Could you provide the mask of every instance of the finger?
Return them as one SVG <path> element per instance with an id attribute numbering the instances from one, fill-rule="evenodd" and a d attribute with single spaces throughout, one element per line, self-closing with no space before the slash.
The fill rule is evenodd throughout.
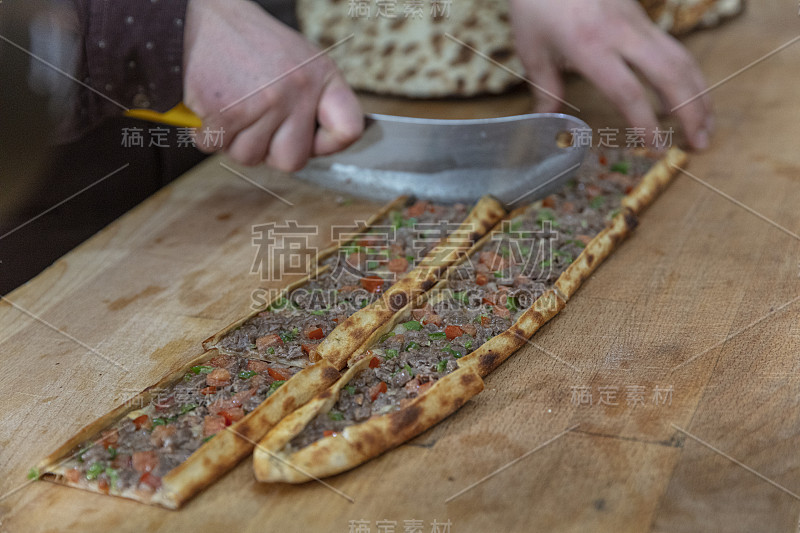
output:
<path id="1" fill-rule="evenodd" d="M 281 123 L 272 137 L 266 157 L 265 163 L 270 166 L 286 172 L 291 172 L 301 169 L 311 157 L 316 125 L 314 108 L 304 106 L 303 108 L 295 107 L 289 117 Z"/>
<path id="2" fill-rule="evenodd" d="M 645 129 L 646 137 L 651 139 L 654 131 L 659 125 L 653 109 L 647 97 L 647 93 L 643 85 L 630 68 L 619 55 L 609 52 L 606 57 L 588 56 L 581 57 L 576 63 L 578 70 L 602 92 L 620 112 L 631 126 Z"/>
<path id="3" fill-rule="evenodd" d="M 662 34 L 655 38 L 647 39 L 641 46 L 629 48 L 625 55 L 629 62 L 637 68 L 668 104 L 668 109 L 674 109 L 692 147 L 701 150 L 708 148 L 711 120 L 710 101 L 704 93 L 706 85 L 699 67 L 686 50 L 670 37 Z"/>
<path id="4" fill-rule="evenodd" d="M 265 113 L 252 124 L 243 130 L 238 132 L 229 142 L 226 152 L 232 159 L 244 165 L 253 166 L 263 162 L 267 155 L 273 135 L 285 118 L 286 113 L 277 108 L 272 108 Z"/>
<path id="5" fill-rule="evenodd" d="M 335 74 L 326 84 L 320 97 L 316 111 L 316 116 L 319 126 L 313 141 L 313 155 L 319 155 L 329 154 L 343 149 L 359 138 L 364 128 L 364 117 L 357 97 L 341 76 Z"/>
<path id="6" fill-rule="evenodd" d="M 204 112 L 197 112 L 203 123 L 202 131 L 209 130 L 224 130 L 226 146 L 232 145 L 236 136 L 241 132 L 253 126 L 266 114 L 274 109 L 281 107 L 282 97 L 280 92 L 271 87 L 267 87 L 239 100 L 215 102 L 205 106 Z M 204 151 L 214 151 L 220 149 L 219 145 L 215 146 L 209 143 L 205 136 L 201 135 L 201 144 L 197 147 Z"/>
<path id="7" fill-rule="evenodd" d="M 699 67 L 695 70 L 696 84 L 700 89 L 703 94 L 701 98 L 706 111 L 705 130 L 711 135 L 714 131 L 714 111 L 712 99 L 710 93 L 708 92 L 708 84 L 703 73 Z"/>
<path id="8" fill-rule="evenodd" d="M 201 117 L 202 121 L 202 125 L 196 132 L 196 147 L 204 153 L 212 153 L 220 150 L 224 151 L 227 147 L 231 146 L 239 132 L 248 128 L 257 121 L 259 114 L 250 115 L 247 119 L 237 117 L 236 121 L 227 120 L 228 117 L 224 117 L 218 113 L 208 116 Z"/>
<path id="9" fill-rule="evenodd" d="M 195 130 L 192 134 L 194 145 L 200 152 L 207 154 L 211 154 L 221 149 L 222 147 L 211 142 L 211 139 L 203 132 L 207 129 L 210 131 L 218 131 L 204 122 L 202 128 Z"/>
<path id="10" fill-rule="evenodd" d="M 535 99 L 534 112 L 539 113 L 553 113 L 559 111 L 564 95 L 564 86 L 561 74 L 555 62 L 545 51 L 526 61 L 525 67 L 527 75 L 530 82 Z"/>
<path id="11" fill-rule="evenodd" d="M 227 128 L 222 126 L 219 122 L 211 119 L 203 119 L 200 127 L 193 129 L 193 135 L 196 148 L 207 155 L 223 149 L 233 140 L 234 132 Z M 214 142 L 220 140 L 218 136 L 222 137 L 222 142 Z M 214 132 L 222 132 L 219 136 Z"/>

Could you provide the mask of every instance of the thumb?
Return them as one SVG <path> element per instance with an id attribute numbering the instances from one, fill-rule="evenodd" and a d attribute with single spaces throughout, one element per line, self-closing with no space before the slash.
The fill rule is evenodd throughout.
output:
<path id="1" fill-rule="evenodd" d="M 355 94 L 339 74 L 335 74 L 325 86 L 319 100 L 317 111 L 317 120 L 319 124 L 314 140 L 314 155 L 325 155 L 344 149 L 359 138 L 364 128 L 364 119 L 361 107 Z"/>

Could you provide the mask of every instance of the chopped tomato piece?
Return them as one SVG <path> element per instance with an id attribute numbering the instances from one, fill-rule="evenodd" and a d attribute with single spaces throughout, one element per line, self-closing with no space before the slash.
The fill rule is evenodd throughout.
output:
<path id="1" fill-rule="evenodd" d="M 505 307 L 499 305 L 495 305 L 494 308 L 494 313 L 498 316 L 505 318 L 511 317 L 510 316 L 510 311 Z"/>
<path id="2" fill-rule="evenodd" d="M 109 485 L 108 480 L 103 477 L 99 477 L 97 485 L 99 490 L 107 495 L 109 491 Z"/>
<path id="3" fill-rule="evenodd" d="M 467 334 L 474 337 L 477 333 L 477 329 L 475 325 L 471 324 L 465 324 L 460 326 L 463 331 Z"/>
<path id="4" fill-rule="evenodd" d="M 111 466 L 116 469 L 127 468 L 132 468 L 132 459 L 130 455 L 124 454 L 119 454 L 111 461 Z"/>
<path id="5" fill-rule="evenodd" d="M 137 430 L 143 428 L 149 430 L 152 426 L 151 420 L 148 415 L 141 415 L 132 420 Z"/>
<path id="6" fill-rule="evenodd" d="M 445 335 L 448 340 L 452 340 L 464 334 L 462 328 L 456 325 L 450 325 L 445 328 Z"/>
<path id="7" fill-rule="evenodd" d="M 276 380 L 284 380 L 282 381 L 288 380 L 291 376 L 288 370 L 270 367 L 268 371 L 269 376 Z"/>
<path id="8" fill-rule="evenodd" d="M 632 192 L 634 188 L 632 185 L 627 185 L 625 189 L 625 193 L 626 195 L 631 193 Z"/>
<path id="9" fill-rule="evenodd" d="M 377 384 L 370 388 L 369 392 L 371 401 L 375 401 L 381 393 L 387 392 L 388 388 L 385 382 L 381 381 L 381 382 Z"/>
<path id="10" fill-rule="evenodd" d="M 213 402 L 208 405 L 208 410 L 210 414 L 215 415 L 219 414 L 219 411 L 230 408 L 236 407 L 237 405 L 232 398 L 219 398 Z"/>
<path id="11" fill-rule="evenodd" d="M 100 444 L 106 449 L 114 445 L 118 442 L 118 430 L 114 429 L 110 430 L 102 431 L 102 436 L 100 440 Z"/>
<path id="12" fill-rule="evenodd" d="M 214 367 L 226 367 L 232 363 L 234 359 L 234 356 L 223 354 L 221 354 L 209 360 L 207 364 Z"/>
<path id="13" fill-rule="evenodd" d="M 303 343 L 302 342 L 301 347 L 302 350 L 305 354 L 310 356 L 311 352 L 316 350 L 316 344 L 308 343 Z"/>
<path id="14" fill-rule="evenodd" d="M 547 208 L 551 208 L 555 207 L 555 199 L 556 199 L 554 195 L 550 195 L 543 199 L 542 204 L 542 206 Z"/>
<path id="15" fill-rule="evenodd" d="M 208 386 L 200 390 L 200 393 L 204 395 L 212 395 L 216 393 L 218 389 L 214 386 Z"/>
<path id="16" fill-rule="evenodd" d="M 481 317 L 481 325 L 485 327 L 487 327 L 491 325 L 491 318 L 487 316 L 483 315 Z"/>
<path id="17" fill-rule="evenodd" d="M 157 476 L 154 475 L 149 472 L 145 472 L 139 479 L 139 484 L 148 487 L 153 490 L 158 489 L 161 485 L 161 479 Z"/>
<path id="18" fill-rule="evenodd" d="M 266 371 L 269 367 L 268 363 L 258 360 L 249 360 L 247 364 L 247 370 L 252 371 L 258 372 L 260 373 Z"/>
<path id="19" fill-rule="evenodd" d="M 155 427 L 150 436 L 150 441 L 153 446 L 160 447 L 164 446 L 167 442 L 167 439 L 175 434 L 177 430 L 174 425 L 168 424 L 170 425 L 160 425 Z"/>
<path id="20" fill-rule="evenodd" d="M 239 407 L 231 408 L 219 411 L 218 415 L 224 418 L 226 426 L 231 424 L 237 421 L 242 419 L 245 415 L 243 408 Z"/>
<path id="21" fill-rule="evenodd" d="M 416 393 L 420 385 L 419 376 L 416 376 L 405 384 L 404 387 L 405 390 L 410 393 Z"/>
<path id="22" fill-rule="evenodd" d="M 387 267 L 390 272 L 397 273 L 402 273 L 406 271 L 409 266 L 409 262 L 406 258 L 398 257 L 388 261 Z"/>
<path id="23" fill-rule="evenodd" d="M 306 334 L 307 338 L 314 340 L 319 340 L 323 338 L 324 334 L 322 328 L 318 327 L 312 327 L 307 329 Z"/>
<path id="24" fill-rule="evenodd" d="M 436 314 L 427 314 L 423 320 L 423 324 L 426 325 L 431 324 L 435 326 L 442 326 L 443 321 L 440 315 Z"/>
<path id="25" fill-rule="evenodd" d="M 368 366 L 373 369 L 379 367 L 381 363 L 380 359 L 376 357 L 372 357 L 370 361 Z"/>
<path id="26" fill-rule="evenodd" d="M 406 209 L 406 215 L 409 217 L 418 217 L 424 214 L 430 205 L 428 201 L 418 201 Z"/>
<path id="27" fill-rule="evenodd" d="M 208 415 L 204 417 L 204 423 L 203 430 L 204 438 L 215 434 L 222 430 L 226 427 L 225 418 L 221 416 L 215 415 Z"/>
<path id="28" fill-rule="evenodd" d="M 482 303 L 485 304 L 491 305 L 495 305 L 495 300 L 493 295 L 489 295 L 482 297 Z"/>
<path id="29" fill-rule="evenodd" d="M 231 383 L 231 376 L 230 372 L 226 369 L 222 368 L 216 368 L 206 376 L 206 384 L 210 386 L 223 387 Z"/>
<path id="30" fill-rule="evenodd" d="M 362 287 L 366 290 L 371 293 L 377 293 L 381 291 L 384 281 L 381 277 L 372 275 L 374 276 L 368 276 L 361 278 L 360 283 Z"/>
<path id="31" fill-rule="evenodd" d="M 249 390 L 257 391 L 259 387 L 265 383 L 270 383 L 274 381 L 265 374 L 256 374 L 256 375 L 248 379 L 247 382 L 249 385 Z"/>
<path id="32" fill-rule="evenodd" d="M 420 378 L 420 376 L 417 376 L 405 384 L 404 388 L 407 392 L 418 395 L 422 394 L 426 391 L 433 385 L 434 381 L 429 381 L 427 380 L 423 382 Z"/>
<path id="33" fill-rule="evenodd" d="M 238 407 L 243 405 L 243 403 L 253 396 L 256 392 L 252 389 L 247 389 L 249 390 L 245 390 L 235 393 L 231 398 L 231 402 L 233 405 Z"/>
<path id="34" fill-rule="evenodd" d="M 485 274 L 481 273 L 477 273 L 476 276 L 475 280 L 477 285 L 482 286 L 487 284 L 489 280 L 487 276 Z"/>
<path id="35" fill-rule="evenodd" d="M 151 450 L 149 451 L 137 451 L 132 454 L 132 466 L 135 471 L 142 473 L 149 472 L 155 469 L 159 463 L 159 459 L 156 451 Z"/>
<path id="36" fill-rule="evenodd" d="M 575 237 L 575 239 L 579 241 L 586 245 L 588 245 L 592 238 L 591 236 L 580 234 Z"/>
<path id="37" fill-rule="evenodd" d="M 330 437 L 335 435 L 336 433 L 335 431 L 331 430 L 325 430 L 323 433 L 324 437 Z"/>
<path id="38" fill-rule="evenodd" d="M 606 156 L 601 154 L 600 156 L 599 154 L 598 160 L 600 164 L 605 166 L 609 164 L 608 163 Z"/>
<path id="39" fill-rule="evenodd" d="M 280 336 L 276 334 L 269 334 L 264 336 L 256 338 L 256 347 L 259 352 L 262 352 L 266 350 L 270 347 L 278 345 L 283 345 L 284 343 Z"/>
<path id="40" fill-rule="evenodd" d="M 65 476 L 68 481 L 72 483 L 77 483 L 81 476 L 80 472 L 77 467 L 76 468 L 72 468 L 66 471 Z"/>

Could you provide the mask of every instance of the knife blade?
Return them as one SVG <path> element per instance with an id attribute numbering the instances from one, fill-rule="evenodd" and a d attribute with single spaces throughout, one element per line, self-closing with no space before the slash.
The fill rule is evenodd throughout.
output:
<path id="1" fill-rule="evenodd" d="M 305 168 L 295 173 L 297 177 L 330 189 L 376 200 L 388 200 L 402 194 L 439 202 L 473 202 L 485 194 L 491 194 L 508 207 L 523 205 L 550 194 L 570 178 L 579 167 L 588 148 L 574 141 L 576 131 L 590 128 L 582 120 L 563 114 L 532 114 L 483 119 L 454 120 L 426 119 L 374 114 L 367 114 L 364 135 L 344 151 L 328 156 L 313 158 Z"/>

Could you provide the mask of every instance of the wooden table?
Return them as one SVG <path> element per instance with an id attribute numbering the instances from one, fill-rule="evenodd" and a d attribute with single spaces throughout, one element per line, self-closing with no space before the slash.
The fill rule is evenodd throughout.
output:
<path id="1" fill-rule="evenodd" d="M 579 292 L 564 312 L 533 338 L 540 348 L 526 346 L 487 379 L 487 389 L 451 418 L 397 450 L 329 482 L 354 500 L 353 504 L 317 482 L 297 487 L 256 484 L 246 461 L 178 513 L 44 483 L 30 484 L 0 501 L 0 531 L 347 531 L 361 520 L 374 532 L 385 518 L 403 532 L 405 520 L 422 520 L 423 532 L 449 520 L 453 531 L 797 531 L 800 509 L 800 326 L 798 322 L 800 213 L 800 114 L 796 82 L 800 65 L 800 45 L 793 45 L 715 89 L 717 131 L 711 151 L 693 156 L 690 171 L 698 180 L 683 175 L 645 215 L 642 226 Z M 325 244 L 330 226 L 366 217 L 378 205 L 358 200 L 344 207 L 331 204 L 332 195 L 262 169 L 243 171 L 295 205 L 289 206 L 220 167 L 220 159 L 212 158 L 76 249 L 7 299 L 0 306 L 3 412 L 0 424 L 0 494 L 18 488 L 29 467 L 81 427 L 198 352 L 201 340 L 248 310 L 252 290 L 264 285 L 251 271 L 251 224 L 289 220 L 320 225 L 321 233 L 311 244 Z M 784 2 L 751 2 L 746 15 L 716 31 L 697 34 L 686 40 L 713 84 L 798 35 L 797 7 Z M 482 116 L 525 111 L 526 94 L 477 101 L 418 105 L 375 98 L 365 99 L 369 110 L 436 116 Z M 624 127 L 584 82 L 573 81 L 566 96 L 593 127 Z M 494 472 L 492 477 L 449 501 L 452 496 Z"/>

